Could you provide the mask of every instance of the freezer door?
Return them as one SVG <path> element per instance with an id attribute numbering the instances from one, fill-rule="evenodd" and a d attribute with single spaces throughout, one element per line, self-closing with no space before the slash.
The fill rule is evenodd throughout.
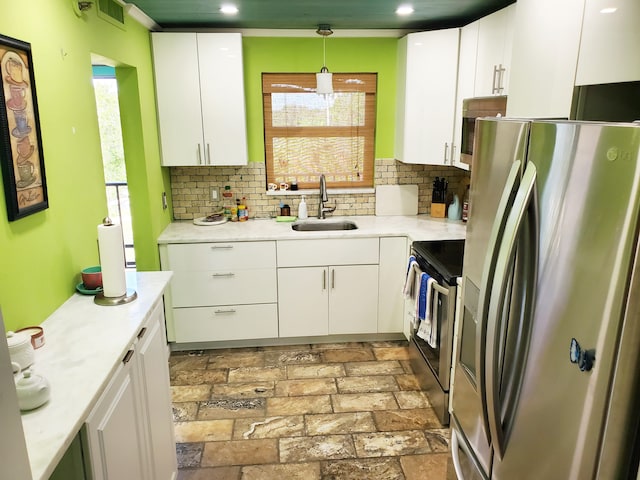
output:
<path id="1" fill-rule="evenodd" d="M 496 259 L 496 251 L 503 234 L 507 216 L 519 186 L 526 154 L 529 129 L 529 122 L 500 119 L 477 120 L 470 194 L 470 210 L 465 247 L 463 275 L 463 300 L 462 325 L 457 347 L 456 371 L 452 409 L 460 430 L 459 435 L 464 438 L 487 476 L 490 470 L 491 456 L 489 428 L 484 399 L 484 354 L 486 335 L 488 301 Z"/>
<path id="2" fill-rule="evenodd" d="M 531 232 L 531 214 L 537 231 L 534 279 L 523 280 L 536 286 L 527 345 L 512 346 L 519 336 L 510 334 L 522 327 L 508 322 L 519 316 L 507 315 L 508 323 L 489 327 L 489 347 L 485 358 L 494 408 L 489 407 L 489 417 L 496 414 L 492 427 L 501 437 L 492 436 L 495 450 L 491 478 L 497 480 L 527 479 L 566 480 L 596 479 L 604 427 L 607 421 L 613 381 L 616 375 L 616 360 L 635 254 L 638 225 L 640 178 L 640 125 L 615 125 L 533 122 L 531 132 L 527 168 L 531 165 L 532 190 L 525 203 L 528 210 L 518 220 L 515 214 L 507 222 L 505 238 L 514 233 L 516 242 Z M 524 364 L 520 369 L 506 361 L 506 352 L 524 349 Z M 510 374 L 514 367 L 521 374 L 519 379 Z M 515 403 L 510 409 L 506 404 L 509 396 Z M 509 305 L 513 299 L 503 298 L 502 305 Z M 501 349 L 502 355 L 495 356 L 496 349 Z"/>

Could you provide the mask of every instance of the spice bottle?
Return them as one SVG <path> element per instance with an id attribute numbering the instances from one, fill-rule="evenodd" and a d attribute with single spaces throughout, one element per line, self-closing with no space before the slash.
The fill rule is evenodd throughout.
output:
<path id="1" fill-rule="evenodd" d="M 224 214 L 227 219 L 233 221 L 233 218 L 231 210 L 234 205 L 233 198 L 233 194 L 229 185 L 226 185 L 222 194 L 223 198 L 223 204 Z"/>

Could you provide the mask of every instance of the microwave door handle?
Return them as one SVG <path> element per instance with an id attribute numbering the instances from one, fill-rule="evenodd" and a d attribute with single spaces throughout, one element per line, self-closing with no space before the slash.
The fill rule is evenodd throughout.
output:
<path id="1" fill-rule="evenodd" d="M 522 162 L 517 160 L 512 163 L 499 203 L 489 239 L 487 251 L 483 266 L 483 273 L 480 286 L 480 297 L 478 303 L 478 317 L 475 348 L 476 356 L 476 383 L 482 406 L 482 417 L 486 439 L 490 443 L 490 433 L 488 415 L 486 405 L 485 369 L 487 324 L 487 312 L 489 307 L 490 291 L 493 280 L 497 255 L 497 248 L 500 244 L 503 234 L 509 207 L 513 202 L 519 183 L 520 170 Z"/>
<path id="2" fill-rule="evenodd" d="M 507 296 L 507 287 L 509 283 L 509 269 L 515 260 L 516 246 L 521 227 L 524 221 L 526 212 L 532 199 L 536 182 L 537 172 L 534 163 L 529 161 L 523 175 L 521 186 L 514 200 L 513 207 L 508 217 L 505 231 L 496 263 L 494 285 L 490 300 L 487 325 L 486 370 L 486 407 L 488 412 L 490 433 L 495 452 L 501 460 L 506 450 L 506 437 L 501 418 L 499 356 L 499 336 L 504 318 L 504 309 Z"/>

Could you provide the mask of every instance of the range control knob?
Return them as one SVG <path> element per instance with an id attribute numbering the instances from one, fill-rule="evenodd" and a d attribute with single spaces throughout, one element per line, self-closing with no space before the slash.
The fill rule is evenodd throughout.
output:
<path id="1" fill-rule="evenodd" d="M 570 359 L 571 363 L 577 364 L 581 371 L 590 371 L 592 368 L 596 358 L 595 353 L 595 349 L 583 350 L 580 345 L 578 341 L 574 338 L 572 338 L 570 348 Z"/>

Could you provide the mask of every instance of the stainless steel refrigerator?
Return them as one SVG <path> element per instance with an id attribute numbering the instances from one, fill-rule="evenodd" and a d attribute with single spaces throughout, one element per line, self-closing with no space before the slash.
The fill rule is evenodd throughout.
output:
<path id="1" fill-rule="evenodd" d="M 458 479 L 537 480 L 635 479 L 638 474 L 640 399 L 640 277 L 638 236 L 640 204 L 640 124 L 621 124 L 483 119 L 478 121 L 471 180 L 470 210 L 463 266 L 463 312 L 458 344 L 452 406 L 452 455 Z"/>

